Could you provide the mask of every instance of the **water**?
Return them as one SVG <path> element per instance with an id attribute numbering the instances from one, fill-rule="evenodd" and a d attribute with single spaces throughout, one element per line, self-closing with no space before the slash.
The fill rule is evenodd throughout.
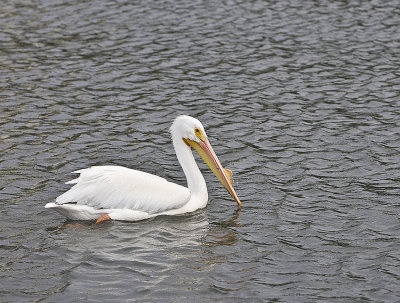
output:
<path id="1" fill-rule="evenodd" d="M 397 1 L 162 1 L 56 1 L 4 0 L 0 10 L 0 200 L 0 302 L 314 302 L 398 302 L 400 297 L 400 223 L 399 219 L 400 107 L 400 12 Z M 237 193 L 243 202 L 241 211 L 204 164 L 200 164 L 208 184 L 210 200 L 207 208 L 186 216 L 157 218 L 136 223 L 110 222 L 97 226 L 81 221 L 82 227 L 71 227 L 62 216 L 42 207 L 70 187 L 62 184 L 72 178 L 69 172 L 92 165 L 123 165 L 159 175 L 183 185 L 185 180 L 172 149 L 168 129 L 173 118 L 184 112 L 202 120 L 221 163 L 233 171 Z"/>

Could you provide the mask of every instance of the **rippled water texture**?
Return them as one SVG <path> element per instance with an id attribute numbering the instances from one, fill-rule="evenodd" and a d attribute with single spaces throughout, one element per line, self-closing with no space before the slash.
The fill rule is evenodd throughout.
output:
<path id="1" fill-rule="evenodd" d="M 293 1 L 94 1 L 3 0 L 0 9 L 0 298 L 1 302 L 319 302 L 398 302 L 400 295 L 400 167 L 400 11 L 398 1 Z M 68 188 L 64 183 L 72 178 L 69 172 L 92 165 L 116 164 L 139 169 L 185 185 L 185 179 L 172 149 L 168 129 L 173 118 L 182 113 L 193 115 L 201 120 L 222 163 L 234 172 L 236 190 L 243 203 L 241 211 L 204 164 L 200 164 L 208 184 L 210 199 L 207 208 L 186 216 L 157 218 L 137 223 L 109 222 L 96 226 L 81 221 L 82 227 L 69 227 L 63 216 L 42 207 Z"/>

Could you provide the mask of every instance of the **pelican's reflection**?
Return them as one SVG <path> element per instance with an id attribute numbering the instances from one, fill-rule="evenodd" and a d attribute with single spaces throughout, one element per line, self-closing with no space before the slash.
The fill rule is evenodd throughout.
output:
<path id="1" fill-rule="evenodd" d="M 243 226 L 241 222 L 238 222 L 239 217 L 241 212 L 241 208 L 238 208 L 234 213 L 231 219 L 226 221 L 222 221 L 219 223 L 218 224 L 225 227 L 241 227 Z"/>
<path id="2" fill-rule="evenodd" d="M 55 233 L 57 237 L 52 237 L 55 249 L 62 248 L 65 258 L 72 265 L 65 277 L 71 286 L 69 291 L 75 292 L 74 285 L 80 285 L 79 274 L 95 272 L 93 285 L 97 285 L 97 281 L 103 281 L 111 275 L 119 275 L 121 281 L 130 281 L 134 284 L 143 283 L 142 278 L 146 277 L 148 287 L 171 287 L 168 283 L 162 281 L 171 281 L 171 276 L 178 283 L 195 287 L 208 282 L 209 277 L 221 272 L 226 274 L 225 263 L 232 267 L 231 273 L 218 283 L 224 283 L 224 288 L 235 291 L 243 288 L 251 277 L 252 269 L 247 262 L 239 263 L 242 257 L 239 247 L 243 244 L 240 240 L 240 210 L 235 211 L 230 219 L 217 222 L 209 222 L 208 211 L 200 210 L 190 215 L 169 217 L 159 217 L 138 222 L 106 222 L 106 224 L 84 224 L 80 222 L 82 228 L 70 228 L 75 226 L 61 226 L 47 230 L 51 233 Z M 76 222 L 64 222 L 70 224 Z M 210 287 L 214 287 L 211 282 Z"/>
<path id="3" fill-rule="evenodd" d="M 203 210 L 197 211 L 190 215 L 157 217 L 152 219 L 136 222 L 107 222 L 104 224 L 95 224 L 87 222 L 78 221 L 65 221 L 62 225 L 47 229 L 48 232 L 59 232 L 66 230 L 76 233 L 76 237 L 68 241 L 73 246 L 78 245 L 88 251 L 98 251 L 99 247 L 104 251 L 108 251 L 112 255 L 114 260 L 123 259 L 133 259 L 139 255 L 141 251 L 151 252 L 152 250 L 160 252 L 164 251 L 173 253 L 178 251 L 182 248 L 189 248 L 184 252 L 190 255 L 186 257 L 195 259 L 199 253 L 204 257 L 208 256 L 212 257 L 212 248 L 220 246 L 234 246 L 238 241 L 238 233 L 237 228 L 243 226 L 239 219 L 241 210 L 237 209 L 229 220 L 210 223 L 207 216 L 207 212 Z M 125 250 L 131 250 L 136 252 L 129 257 L 124 256 L 115 251 L 115 247 L 124 247 Z"/>
<path id="4" fill-rule="evenodd" d="M 238 222 L 241 211 L 239 207 L 234 213 L 232 217 L 228 220 L 214 223 L 210 225 L 207 235 L 204 237 L 202 242 L 205 247 L 226 246 L 231 246 L 238 242 L 238 231 L 231 227 L 241 227 L 242 225 L 239 220 Z"/>

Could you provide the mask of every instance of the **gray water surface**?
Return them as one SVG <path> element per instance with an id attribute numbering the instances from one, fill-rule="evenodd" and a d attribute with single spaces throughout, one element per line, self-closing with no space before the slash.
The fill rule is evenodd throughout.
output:
<path id="1" fill-rule="evenodd" d="M 400 301 L 400 121 L 400 11 L 398 1 L 197 1 L 94 1 L 2 0 L 0 13 L 0 302 L 396 302 Z M 121 165 L 159 175 L 185 186 L 185 178 L 175 157 L 168 130 L 173 119 L 180 114 L 189 114 L 201 120 L 223 165 L 233 171 L 237 193 L 243 202 L 241 211 L 198 156 L 208 186 L 210 199 L 207 208 L 185 216 L 157 218 L 140 222 L 109 222 L 96 226 L 89 222 L 78 222 L 84 227 L 74 227 L 58 213 L 43 208 L 70 187 L 63 183 L 73 178 L 72 171 L 94 165 Z"/>

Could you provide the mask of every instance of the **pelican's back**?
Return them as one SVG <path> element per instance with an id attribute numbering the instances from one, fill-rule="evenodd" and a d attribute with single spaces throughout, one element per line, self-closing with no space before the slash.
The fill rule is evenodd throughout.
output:
<path id="1" fill-rule="evenodd" d="M 158 213 L 181 207 L 187 203 L 190 199 L 190 189 L 170 182 L 161 177 L 136 170 L 118 166 L 94 166 L 89 168 L 75 171 L 81 175 L 77 179 L 67 182 L 67 184 L 75 184 L 73 187 L 56 199 L 56 204 L 75 203 L 79 205 L 85 205 L 100 209 L 128 209 L 142 211 L 151 214 Z"/>

